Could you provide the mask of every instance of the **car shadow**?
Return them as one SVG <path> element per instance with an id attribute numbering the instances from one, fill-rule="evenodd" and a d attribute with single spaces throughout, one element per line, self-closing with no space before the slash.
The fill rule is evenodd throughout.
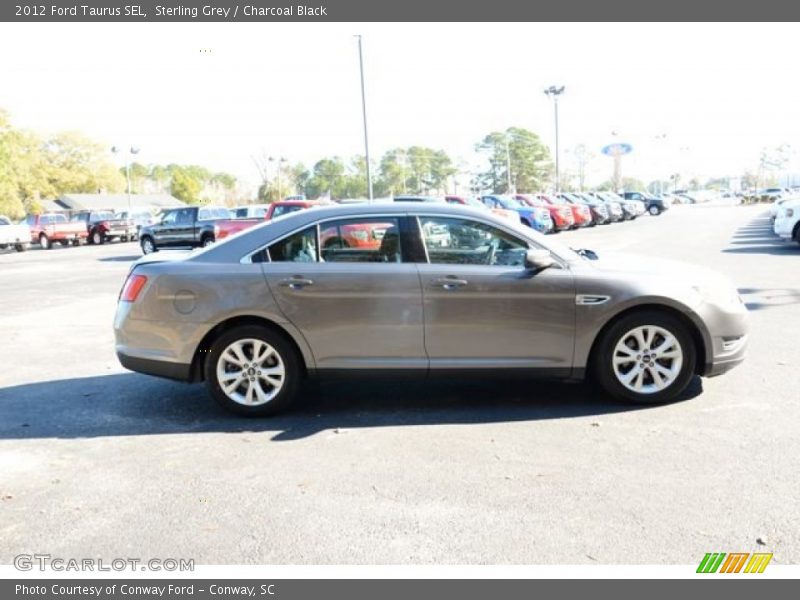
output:
<path id="1" fill-rule="evenodd" d="M 723 253 L 748 254 L 796 255 L 800 250 L 800 246 L 794 243 L 785 241 L 774 234 L 772 220 L 766 215 L 762 215 L 737 229 L 734 233 L 728 247 L 722 250 Z"/>
<path id="2" fill-rule="evenodd" d="M 98 258 L 97 260 L 101 262 L 131 262 L 139 259 L 143 255 L 139 254 L 137 255 L 115 256 Z"/>
<path id="3" fill-rule="evenodd" d="M 738 294 L 745 296 L 755 296 L 755 299 L 745 298 L 745 306 L 750 310 L 760 310 L 792 304 L 800 304 L 800 289 L 790 288 L 738 288 Z"/>
<path id="4" fill-rule="evenodd" d="M 178 383 L 132 373 L 51 381 L 0 388 L 0 439 L 83 438 L 118 436 L 218 432 L 226 433 L 269 432 L 273 441 L 289 441 L 303 439 L 327 430 L 337 432 L 360 428 L 535 421 L 598 416 L 656 407 L 618 403 L 610 400 L 595 387 L 588 384 L 491 379 L 475 381 L 464 380 L 350 379 L 326 381 L 306 386 L 294 410 L 270 418 L 250 419 L 237 417 L 219 407 L 207 394 L 204 386 Z M 691 399 L 703 393 L 702 381 L 696 376 L 678 401 Z"/>

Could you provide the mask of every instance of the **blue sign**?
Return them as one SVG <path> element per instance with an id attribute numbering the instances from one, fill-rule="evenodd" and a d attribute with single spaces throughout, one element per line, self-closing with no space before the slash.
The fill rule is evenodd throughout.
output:
<path id="1" fill-rule="evenodd" d="M 624 155 L 630 153 L 633 149 L 632 145 L 625 143 L 615 143 L 606 146 L 601 150 L 603 154 L 615 157 Z"/>

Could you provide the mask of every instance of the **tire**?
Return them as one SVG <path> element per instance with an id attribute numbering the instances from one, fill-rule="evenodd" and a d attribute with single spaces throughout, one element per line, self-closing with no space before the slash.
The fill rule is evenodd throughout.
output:
<path id="1" fill-rule="evenodd" d="M 91 233 L 91 240 L 92 244 L 96 245 L 100 245 L 104 244 L 105 240 L 105 236 L 99 231 L 96 230 Z"/>
<path id="2" fill-rule="evenodd" d="M 8 248 L 8 244 L 0 244 L 0 249 L 4 249 Z"/>
<path id="3" fill-rule="evenodd" d="M 141 240 L 140 244 L 143 254 L 147 255 L 155 252 L 158 250 L 153 240 L 150 236 L 143 236 Z"/>
<path id="4" fill-rule="evenodd" d="M 661 211 L 659 207 L 655 205 L 651 205 L 648 209 L 649 214 L 653 216 L 657 216 L 659 215 Z"/>
<path id="5" fill-rule="evenodd" d="M 205 248 L 205 247 L 209 246 L 215 242 L 213 235 L 206 235 L 202 237 L 201 242 L 201 247 Z"/>
<path id="6" fill-rule="evenodd" d="M 20 244 L 16 244 L 14 249 L 18 252 L 23 252 L 27 250 L 30 244 L 24 243 Z"/>
<path id="7" fill-rule="evenodd" d="M 225 409 L 243 416 L 256 417 L 274 414 L 291 406 L 297 395 L 302 373 L 300 359 L 290 342 L 282 335 L 269 328 L 257 325 L 238 326 L 223 333 L 213 343 L 204 364 L 206 385 L 211 396 Z M 229 384 L 228 392 L 224 391 L 220 378 L 226 374 L 249 374 L 253 377 L 233 379 Z M 258 376 L 268 369 L 272 369 L 279 384 L 274 386 L 265 376 Z M 232 362 L 228 358 L 235 358 L 235 347 L 245 359 L 246 369 L 239 366 L 238 361 Z M 259 364 L 252 362 L 254 351 L 259 350 L 265 361 Z"/>
<path id="8" fill-rule="evenodd" d="M 593 353 L 592 375 L 608 394 L 617 399 L 640 404 L 657 404 L 671 401 L 684 391 L 693 377 L 697 356 L 691 333 L 686 325 L 676 317 L 664 311 L 649 309 L 631 313 L 614 322 L 602 335 Z M 649 351 L 663 349 L 648 363 Z M 642 349 L 638 340 L 646 341 L 650 342 Z M 640 332 L 642 336 L 637 338 L 636 332 Z"/>
<path id="9" fill-rule="evenodd" d="M 799 223 L 795 225 L 793 232 L 793 238 L 799 245 L 800 243 L 800 222 L 797 222 Z"/>
<path id="10" fill-rule="evenodd" d="M 60 240 L 59 242 L 61 246 L 66 247 L 70 245 L 70 240 Z"/>
<path id="11" fill-rule="evenodd" d="M 48 250 L 47 249 L 52 249 L 52 244 L 46 234 L 42 233 L 39 237 L 39 243 L 42 249 Z"/>

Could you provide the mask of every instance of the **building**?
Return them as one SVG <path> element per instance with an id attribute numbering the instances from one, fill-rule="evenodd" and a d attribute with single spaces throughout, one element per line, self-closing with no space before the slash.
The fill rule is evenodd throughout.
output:
<path id="1" fill-rule="evenodd" d="M 127 194 L 94 194 L 77 193 L 73 194 L 64 194 L 54 201 L 59 206 L 61 211 L 75 212 L 83 210 L 106 210 L 121 211 L 129 209 L 129 198 Z M 130 194 L 130 207 L 134 210 L 148 210 L 154 212 L 162 209 L 185 206 L 185 203 L 168 194 Z"/>

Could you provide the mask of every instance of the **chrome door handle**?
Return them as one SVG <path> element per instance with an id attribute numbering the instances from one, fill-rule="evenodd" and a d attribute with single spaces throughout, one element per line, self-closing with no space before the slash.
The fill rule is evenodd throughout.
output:
<path id="1" fill-rule="evenodd" d="M 302 289 L 303 287 L 313 285 L 313 280 L 308 279 L 300 277 L 294 277 L 281 280 L 280 285 L 284 287 L 289 287 L 292 289 Z"/>
<path id="2" fill-rule="evenodd" d="M 437 279 L 432 282 L 435 285 L 440 286 L 447 290 L 452 290 L 460 288 L 465 286 L 468 284 L 468 280 L 446 277 Z"/>

